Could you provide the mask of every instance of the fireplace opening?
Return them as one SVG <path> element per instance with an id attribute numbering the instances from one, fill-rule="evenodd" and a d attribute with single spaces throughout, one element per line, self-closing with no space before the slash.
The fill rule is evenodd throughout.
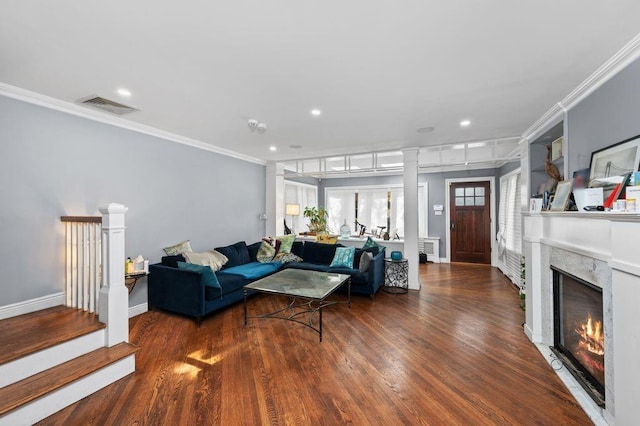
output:
<path id="1" fill-rule="evenodd" d="M 550 267 L 553 271 L 554 323 L 554 344 L 551 348 L 572 374 L 598 405 L 604 407 L 605 403 L 605 386 L 603 310 L 602 289 L 555 267 Z"/>

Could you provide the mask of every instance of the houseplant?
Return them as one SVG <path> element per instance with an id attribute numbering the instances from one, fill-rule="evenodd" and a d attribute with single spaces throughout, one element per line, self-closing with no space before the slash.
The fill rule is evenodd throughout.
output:
<path id="1" fill-rule="evenodd" d="M 321 207 L 319 208 L 313 207 L 305 207 L 303 214 L 304 217 L 308 218 L 310 222 L 308 225 L 310 231 L 315 233 L 328 231 L 326 228 L 327 224 L 328 215 L 327 210 Z"/>

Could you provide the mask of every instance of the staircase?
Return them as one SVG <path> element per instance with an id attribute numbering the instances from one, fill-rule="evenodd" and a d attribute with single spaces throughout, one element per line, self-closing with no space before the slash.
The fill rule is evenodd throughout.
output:
<path id="1" fill-rule="evenodd" d="M 124 342 L 105 348 L 105 324 L 99 322 L 95 315 L 62 306 L 58 306 L 0 321 L 0 418 L 0 425 L 32 424 L 89 395 L 131 373 L 135 370 L 135 357 L 137 346 Z"/>

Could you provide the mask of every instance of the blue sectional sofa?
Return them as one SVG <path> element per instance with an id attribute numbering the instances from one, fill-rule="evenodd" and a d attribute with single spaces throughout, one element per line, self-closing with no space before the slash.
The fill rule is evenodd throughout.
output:
<path id="1" fill-rule="evenodd" d="M 294 268 L 348 274 L 352 276 L 351 293 L 370 295 L 372 299 L 384 281 L 384 251 L 370 250 L 376 252 L 367 272 L 361 272 L 357 268 L 333 268 L 329 267 L 338 246 L 308 242 L 295 242 L 291 252 L 302 258 L 303 262 L 294 262 L 283 264 L 279 262 L 259 263 L 256 258 L 261 241 L 248 246 L 242 241 L 229 246 L 215 248 L 230 260 L 215 275 L 221 288 L 205 285 L 205 279 L 202 273 L 177 268 L 178 262 L 186 260 L 181 255 L 163 257 L 161 263 L 150 265 L 148 281 L 148 300 L 150 309 L 158 308 L 193 317 L 199 325 L 203 317 L 211 313 L 243 299 L 243 288 L 246 284 L 274 273 L 284 268 Z"/>

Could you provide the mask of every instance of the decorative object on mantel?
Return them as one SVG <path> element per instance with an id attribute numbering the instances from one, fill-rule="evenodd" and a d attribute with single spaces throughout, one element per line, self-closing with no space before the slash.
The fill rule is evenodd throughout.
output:
<path id="1" fill-rule="evenodd" d="M 549 182 L 546 189 L 551 192 L 556 187 L 557 183 L 563 180 L 563 177 L 558 168 L 552 161 L 552 145 L 550 144 L 546 146 L 547 148 L 547 156 L 545 162 L 545 171 L 550 177 L 552 181 Z"/>
<path id="2" fill-rule="evenodd" d="M 556 192 L 550 206 L 549 211 L 563 211 L 566 209 L 569 198 L 571 193 L 572 185 L 572 181 L 564 181 L 557 184 Z"/>
<path id="3" fill-rule="evenodd" d="M 610 201 L 609 207 L 611 207 L 620 195 L 629 181 L 632 175 L 640 169 L 640 135 L 634 137 L 615 144 L 606 148 L 593 152 L 591 158 L 589 187 L 603 187 L 604 195 L 605 200 Z"/>

